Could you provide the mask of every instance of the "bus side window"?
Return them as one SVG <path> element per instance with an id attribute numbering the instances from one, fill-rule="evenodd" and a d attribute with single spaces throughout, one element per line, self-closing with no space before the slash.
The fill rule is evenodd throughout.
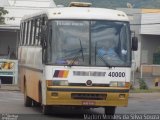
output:
<path id="1" fill-rule="evenodd" d="M 19 46 L 23 45 L 22 44 L 23 32 L 23 23 L 21 23 L 20 26 L 20 33 Z"/>
<path id="2" fill-rule="evenodd" d="M 39 20 L 39 27 L 38 31 L 39 29 L 38 34 L 38 45 L 40 45 L 41 41 L 41 33 L 42 29 L 41 31 L 42 22 L 42 18 L 40 19 Z"/>
<path id="3" fill-rule="evenodd" d="M 28 24 L 28 34 L 27 45 L 30 45 L 31 41 L 30 43 L 31 39 L 31 21 L 29 21 Z"/>
<path id="4" fill-rule="evenodd" d="M 34 37 L 33 39 L 34 31 L 33 24 L 33 20 L 31 20 L 31 25 L 30 30 L 31 28 L 30 35 L 30 45 L 33 45 L 33 41 Z"/>
<path id="5" fill-rule="evenodd" d="M 38 41 L 38 45 L 41 45 L 42 36 L 45 37 L 43 36 L 45 31 L 42 31 L 45 29 L 43 29 L 46 24 L 46 22 L 47 22 L 45 17 L 41 17 L 39 27 Z"/>
<path id="6" fill-rule="evenodd" d="M 25 23 L 23 21 L 22 26 L 22 36 L 21 45 L 24 45 L 25 31 Z"/>
<path id="7" fill-rule="evenodd" d="M 42 17 L 42 26 L 46 25 L 47 21 L 47 18 L 46 17 Z"/>
<path id="8" fill-rule="evenodd" d="M 35 41 L 35 45 L 38 45 L 38 40 L 39 36 L 38 38 L 39 34 L 39 30 L 40 20 L 38 18 L 36 21 L 36 28 Z"/>
<path id="9" fill-rule="evenodd" d="M 28 45 L 28 40 L 29 36 L 28 32 L 29 34 L 29 22 L 28 20 L 26 27 L 27 25 L 26 36 L 26 41 L 25 45 Z"/>
<path id="10" fill-rule="evenodd" d="M 34 19 L 33 22 L 33 38 L 32 42 L 33 40 L 33 45 L 35 45 L 36 41 L 35 43 L 36 39 L 36 21 L 38 20 Z"/>
<path id="11" fill-rule="evenodd" d="M 27 35 L 27 23 L 25 21 L 24 27 L 25 25 L 24 34 L 24 40 L 23 45 L 26 45 Z"/>

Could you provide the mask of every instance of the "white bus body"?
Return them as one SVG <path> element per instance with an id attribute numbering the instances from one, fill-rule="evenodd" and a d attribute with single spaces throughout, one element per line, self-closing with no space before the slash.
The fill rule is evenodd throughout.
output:
<path id="1" fill-rule="evenodd" d="M 20 71 L 19 76 L 21 83 L 21 87 L 25 94 L 25 106 L 31 106 L 33 101 L 37 104 L 37 102 L 42 104 L 43 111 L 46 115 L 52 106 L 98 107 L 105 107 L 105 114 L 114 114 L 116 106 L 127 106 L 129 92 L 131 73 L 131 45 L 129 23 L 128 17 L 123 12 L 115 10 L 96 8 L 66 7 L 68 8 L 53 8 L 40 13 L 24 17 L 21 22 L 21 33 L 18 53 L 20 66 L 19 64 Z M 112 51 L 107 53 L 106 51 L 111 49 L 111 46 L 119 47 L 116 50 L 116 54 Z M 107 55 L 112 55 L 112 56 L 108 58 Z"/>

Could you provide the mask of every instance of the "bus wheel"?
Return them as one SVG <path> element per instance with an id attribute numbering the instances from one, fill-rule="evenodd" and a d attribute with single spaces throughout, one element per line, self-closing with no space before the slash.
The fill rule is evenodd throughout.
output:
<path id="1" fill-rule="evenodd" d="M 105 107 L 105 114 L 108 115 L 114 115 L 115 113 L 116 107 L 114 106 L 109 106 Z"/>
<path id="2" fill-rule="evenodd" d="M 33 106 L 36 107 L 40 107 L 41 105 L 42 104 L 33 100 Z"/>
<path id="3" fill-rule="evenodd" d="M 25 107 L 31 107 L 32 105 L 32 100 L 29 96 L 28 98 L 26 88 L 25 86 L 24 95 L 24 103 Z"/>
<path id="4" fill-rule="evenodd" d="M 42 105 L 42 112 L 44 115 L 48 115 L 51 114 L 52 108 L 52 106 L 44 105 Z"/>

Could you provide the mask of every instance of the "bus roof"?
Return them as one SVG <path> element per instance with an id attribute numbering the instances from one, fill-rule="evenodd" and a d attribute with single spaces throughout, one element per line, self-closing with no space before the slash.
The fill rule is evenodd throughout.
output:
<path id="1" fill-rule="evenodd" d="M 44 11 L 31 15 L 24 16 L 22 19 L 23 20 L 31 18 L 35 16 L 40 16 L 38 15 L 46 14 L 49 20 L 50 19 L 78 19 L 95 20 L 110 20 L 125 21 L 129 21 L 128 17 L 127 16 L 124 12 L 116 10 L 102 8 L 98 8 L 82 7 L 65 7 L 63 8 L 54 8 L 48 9 Z"/>

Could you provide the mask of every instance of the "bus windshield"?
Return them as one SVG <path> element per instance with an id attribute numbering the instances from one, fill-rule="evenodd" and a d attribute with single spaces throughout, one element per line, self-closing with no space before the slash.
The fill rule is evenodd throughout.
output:
<path id="1" fill-rule="evenodd" d="M 96 20 L 89 21 L 77 20 L 51 20 L 49 23 L 49 28 L 47 46 L 47 64 L 61 65 L 82 66 L 100 66 L 104 67 L 106 66 L 110 67 L 123 66 L 130 66 L 131 64 L 131 55 L 130 36 L 129 23 L 127 22 L 118 21 Z"/>

